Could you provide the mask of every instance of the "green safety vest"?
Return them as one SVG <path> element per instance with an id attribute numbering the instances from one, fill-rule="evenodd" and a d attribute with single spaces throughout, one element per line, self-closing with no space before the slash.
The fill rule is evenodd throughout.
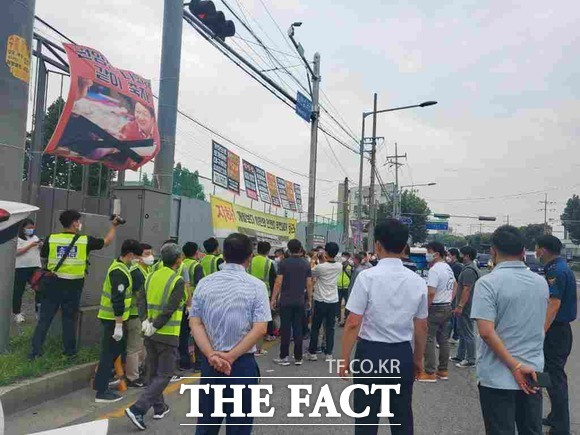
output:
<path id="1" fill-rule="evenodd" d="M 165 266 L 150 274 L 147 279 L 145 285 L 145 289 L 147 301 L 148 318 L 153 322 L 161 313 L 168 302 L 177 282 L 181 279 L 183 279 L 180 272 Z M 183 315 L 183 307 L 185 303 L 185 297 L 179 306 L 165 325 L 155 333 L 157 334 L 164 335 L 179 336 L 181 323 Z"/>
<path id="2" fill-rule="evenodd" d="M 190 288 L 192 292 L 195 288 L 195 284 L 194 280 L 195 272 L 196 268 L 201 266 L 200 262 L 194 259 L 189 258 L 185 258 L 182 262 L 182 267 L 187 269 L 186 270 L 188 271 L 190 280 Z"/>
<path id="3" fill-rule="evenodd" d="M 345 289 L 349 287 L 350 285 L 352 273 L 352 266 L 348 265 L 345 266 L 343 265 L 341 274 L 339 275 L 337 284 L 339 289 Z"/>
<path id="4" fill-rule="evenodd" d="M 138 316 L 137 297 L 137 291 L 141 289 L 132 289 L 132 296 L 130 312 L 130 316 Z M 131 267 L 130 272 L 137 270 L 142 274 L 144 280 L 145 281 L 149 273 L 149 267 L 141 264 L 138 264 Z M 143 285 L 144 286 L 144 281 Z"/>
<path id="5" fill-rule="evenodd" d="M 271 291 L 269 279 L 270 272 L 272 265 L 272 261 L 268 258 L 264 256 L 258 255 L 253 257 L 251 262 L 247 270 L 248 273 L 253 276 L 264 282 L 266 286 L 269 294 Z"/>
<path id="6" fill-rule="evenodd" d="M 84 235 L 79 237 L 70 251 L 66 259 L 56 273 L 58 277 L 66 279 L 81 279 L 85 277 L 88 257 L 88 251 L 87 247 L 88 241 L 88 237 Z M 54 270 L 60 259 L 76 235 L 72 233 L 59 233 L 55 234 L 51 234 L 48 239 L 49 248 L 47 268 L 50 271 Z"/>
<path id="7" fill-rule="evenodd" d="M 217 263 L 220 258 L 220 256 L 213 255 L 211 254 L 207 254 L 202 258 L 201 263 L 203 269 L 204 275 L 204 277 L 208 276 L 218 271 Z"/>
<path id="8" fill-rule="evenodd" d="M 104 282 L 101 296 L 100 307 L 97 317 L 100 319 L 111 320 L 115 320 L 115 316 L 111 298 L 112 298 L 112 288 L 110 278 L 110 273 L 115 270 L 119 270 L 127 276 L 130 285 L 125 289 L 124 298 L 123 322 L 129 318 L 132 298 L 132 279 L 131 274 L 127 266 L 123 263 L 117 260 L 115 260 L 109 268 Z"/>

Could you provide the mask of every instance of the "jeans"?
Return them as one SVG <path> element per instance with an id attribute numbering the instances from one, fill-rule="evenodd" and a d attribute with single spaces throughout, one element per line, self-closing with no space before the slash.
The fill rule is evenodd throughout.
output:
<path id="1" fill-rule="evenodd" d="M 449 319 L 451 315 L 451 304 L 444 305 L 433 305 L 429 308 L 428 323 L 428 334 L 425 353 L 425 372 L 429 374 L 447 371 L 450 352 L 450 347 L 448 339 L 449 335 Z M 439 363 L 437 366 L 436 355 L 436 343 L 439 344 Z"/>
<path id="2" fill-rule="evenodd" d="M 486 431 L 486 435 L 514 435 L 517 426 L 518 434 L 523 435 L 542 435 L 542 391 L 532 395 L 528 395 L 521 390 L 506 390 L 490 388 L 479 385 L 480 402 Z"/>
<path id="3" fill-rule="evenodd" d="M 146 360 L 147 376 L 146 374 L 147 386 L 135 404 L 133 405 L 139 413 L 146 414 L 149 409 L 153 406 L 154 412 L 162 412 L 165 404 L 163 394 L 163 392 L 169 383 L 171 378 L 174 374 L 178 364 L 179 357 L 177 348 L 168 344 L 157 342 L 146 336 L 144 340 L 147 355 Z"/>
<path id="4" fill-rule="evenodd" d="M 414 376 L 413 351 L 410 342 L 396 343 L 389 343 L 373 342 L 362 339 L 357 344 L 354 361 L 365 361 L 366 368 L 353 363 L 354 383 L 372 386 L 372 384 L 385 385 L 400 384 L 400 394 L 390 393 L 390 410 L 395 416 L 389 418 L 389 423 L 401 425 L 389 427 L 392 435 L 412 435 L 414 430 L 412 403 L 412 396 Z M 362 413 L 368 406 L 370 410 L 369 416 L 355 419 L 355 435 L 373 435 L 378 433 L 379 416 L 381 405 L 381 391 L 366 395 L 362 390 L 358 389 L 354 391 L 353 404 L 353 410 L 357 413 Z M 365 374 L 362 370 L 369 371 L 370 361 L 375 369 L 381 367 L 381 362 L 387 360 L 392 361 L 399 360 L 399 371 L 395 370 L 391 373 L 382 373 L 378 375 L 372 372 Z M 376 379 L 381 375 L 392 377 L 401 376 L 401 379 Z"/>
<path id="5" fill-rule="evenodd" d="M 233 391 L 229 386 L 236 385 L 242 385 L 246 386 L 242 391 L 242 412 L 247 415 L 252 409 L 251 391 L 247 387 L 249 385 L 257 385 L 259 381 L 259 369 L 253 354 L 245 354 L 232 364 L 231 375 L 227 376 L 214 370 L 204 357 L 200 385 L 226 385 L 223 395 L 224 399 L 233 397 Z M 201 391 L 199 399 L 201 417 L 197 419 L 196 435 L 217 435 L 220 431 L 220 426 L 225 417 L 210 417 L 214 410 L 214 391 L 210 386 L 209 393 Z M 250 435 L 252 431 L 253 417 L 231 417 L 230 415 L 233 411 L 233 403 L 226 403 L 223 408 L 226 415 L 225 419 L 227 424 L 232 425 L 226 427 L 226 435 Z"/>
<path id="6" fill-rule="evenodd" d="M 104 393 L 108 388 L 109 379 L 114 366 L 114 362 L 120 355 L 124 346 L 123 340 L 116 341 L 112 338 L 115 328 L 115 321 L 111 320 L 101 320 L 102 326 L 102 333 L 100 359 L 97 371 L 95 377 L 94 386 L 97 393 Z"/>
<path id="7" fill-rule="evenodd" d="M 348 301 L 348 288 L 339 288 L 338 291 L 339 296 L 337 317 L 339 321 L 341 321 L 343 317 L 342 316 L 342 302 L 344 301 L 345 308 Z M 346 307 L 345 309 L 345 318 L 346 316 Z"/>
<path id="8" fill-rule="evenodd" d="M 573 339 L 570 324 L 554 321 L 547 332 L 544 344 L 545 372 L 549 373 L 552 384 L 551 388 L 547 389 L 550 398 L 551 406 L 551 411 L 547 418 L 552 423 L 552 434 L 557 435 L 568 435 L 570 432 L 570 424 L 569 407 L 567 375 L 565 371 L 565 366 L 571 351 Z"/>
<path id="9" fill-rule="evenodd" d="M 61 309 L 62 323 L 62 335 L 64 347 L 64 354 L 70 356 L 75 355 L 77 351 L 76 346 L 76 339 L 75 316 L 78 312 L 84 279 L 78 280 L 66 280 L 58 278 L 49 284 L 44 286 L 42 295 L 39 319 L 32 340 L 32 356 L 38 356 L 42 354 L 42 347 L 51 324 L 59 308 Z"/>
<path id="10" fill-rule="evenodd" d="M 458 345 L 456 357 L 462 360 L 466 360 L 470 363 L 476 363 L 476 347 L 474 329 L 474 320 L 469 317 L 469 313 L 462 313 L 462 315 L 456 318 L 456 322 L 459 338 L 459 345 Z"/>
<path id="11" fill-rule="evenodd" d="M 328 355 L 332 355 L 334 344 L 335 326 L 338 303 L 329 303 L 317 301 L 314 301 L 314 311 L 312 323 L 309 347 L 309 353 L 314 354 L 317 352 L 319 334 L 323 321 L 325 326 L 325 330 L 326 348 L 325 353 Z"/>
<path id="12" fill-rule="evenodd" d="M 26 288 L 26 283 L 29 282 L 33 274 L 38 268 L 34 267 L 27 267 L 23 268 L 16 268 L 14 278 L 14 286 L 12 302 L 12 310 L 13 314 L 20 314 L 21 312 L 22 299 Z M 35 292 L 35 303 L 38 304 L 40 303 L 40 292 Z"/>
<path id="13" fill-rule="evenodd" d="M 289 355 L 290 339 L 291 332 L 294 340 L 294 354 L 295 360 L 302 360 L 303 354 L 303 327 L 304 307 L 300 305 L 294 305 L 292 306 L 282 306 L 280 309 L 280 318 L 281 322 L 280 331 L 281 335 L 280 354 L 280 358 L 285 358 Z"/>

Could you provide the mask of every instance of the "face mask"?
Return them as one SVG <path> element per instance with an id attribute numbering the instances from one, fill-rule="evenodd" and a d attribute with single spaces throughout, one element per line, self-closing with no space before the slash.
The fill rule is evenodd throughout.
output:
<path id="1" fill-rule="evenodd" d="M 280 263 L 281 259 L 278 257 L 276 257 L 275 260 L 276 263 Z"/>
<path id="2" fill-rule="evenodd" d="M 24 229 L 24 234 L 27 236 L 32 236 L 34 234 L 35 230 L 32 228 L 28 229 Z"/>
<path id="3" fill-rule="evenodd" d="M 83 224 L 81 223 L 79 223 L 78 230 L 78 232 L 81 232 L 82 230 Z"/>
<path id="4" fill-rule="evenodd" d="M 430 253 L 427 253 L 426 255 L 426 259 L 428 263 L 430 263 L 434 261 L 434 254 Z"/>
<path id="5" fill-rule="evenodd" d="M 145 265 L 150 266 L 154 264 L 154 257 L 151 255 L 152 256 L 144 257 L 142 260 Z"/>
<path id="6" fill-rule="evenodd" d="M 346 257 L 342 257 L 342 261 L 345 262 L 349 261 L 348 260 L 348 258 Z"/>

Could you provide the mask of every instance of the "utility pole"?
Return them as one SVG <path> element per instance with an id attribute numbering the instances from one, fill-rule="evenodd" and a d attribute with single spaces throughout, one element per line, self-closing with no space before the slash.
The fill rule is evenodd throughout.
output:
<path id="1" fill-rule="evenodd" d="M 158 125 L 161 142 L 161 148 L 155 159 L 154 172 L 154 186 L 164 192 L 171 194 L 173 185 L 173 173 L 179 85 L 182 39 L 183 3 L 173 0 L 164 0 L 164 10 L 160 78 Z M 167 216 L 167 224 L 169 221 L 169 216 Z"/>
<path id="2" fill-rule="evenodd" d="M 362 241 L 362 213 L 363 191 L 363 183 L 364 161 L 364 152 L 365 154 L 364 146 L 365 126 L 365 122 L 366 118 L 365 113 L 363 113 L 362 120 L 362 130 L 361 135 L 359 152 L 360 156 L 359 169 L 359 183 L 358 188 L 357 211 L 357 233 L 360 229 L 358 235 L 360 238 L 359 243 L 359 247 L 362 251 L 363 246 Z"/>
<path id="3" fill-rule="evenodd" d="M 344 189 L 342 202 L 343 214 L 343 243 L 347 251 L 349 248 L 349 211 L 349 180 L 347 176 L 344 181 Z"/>
<path id="4" fill-rule="evenodd" d="M 393 203 L 393 217 L 397 219 L 400 217 L 401 211 L 400 203 L 399 182 L 399 167 L 404 164 L 398 162 L 399 158 L 407 158 L 407 154 L 402 155 L 398 155 L 398 145 L 399 144 L 395 143 L 395 156 L 387 156 L 387 164 L 395 167 L 395 185 Z"/>
<path id="5" fill-rule="evenodd" d="M 373 249 L 374 243 L 375 208 L 375 200 L 374 196 L 375 186 L 376 158 L 376 144 L 377 102 L 378 94 L 374 93 L 373 117 L 372 134 L 372 138 L 371 157 L 370 161 L 371 169 L 369 192 L 369 214 L 368 245 L 369 250 Z"/>
<path id="6" fill-rule="evenodd" d="M 548 201 L 548 196 L 546 192 L 545 195 L 544 201 L 539 202 L 543 205 L 543 209 L 539 210 L 544 212 L 544 234 L 549 234 L 548 225 L 548 211 L 555 211 L 553 210 L 548 210 L 548 206 L 551 205 L 555 204 L 555 202 L 552 202 Z"/>
<path id="7" fill-rule="evenodd" d="M 316 177 L 317 155 L 318 128 L 319 120 L 319 91 L 321 78 L 320 73 L 320 54 L 315 52 L 314 56 L 312 80 L 312 109 L 311 132 L 310 157 L 309 178 L 308 206 L 307 227 L 307 236 L 306 241 L 307 249 L 313 249 L 315 210 Z"/>
<path id="8" fill-rule="evenodd" d="M 3 2 L 3 12 L 0 16 L 0 47 L 2 47 L 2 60 L 0 64 L 0 184 L 2 188 L 1 199 L 9 201 L 22 202 L 22 174 L 24 157 L 30 74 L 30 63 L 32 51 L 32 41 L 35 0 L 8 0 Z M 10 324 L 12 320 L 10 303 L 12 299 L 16 252 L 16 239 L 0 244 L 0 301 L 0 353 L 4 353 L 7 349 L 9 337 Z"/>

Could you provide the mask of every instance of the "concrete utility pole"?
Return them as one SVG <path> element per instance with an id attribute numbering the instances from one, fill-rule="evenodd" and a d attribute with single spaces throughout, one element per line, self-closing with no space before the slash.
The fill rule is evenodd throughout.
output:
<path id="1" fill-rule="evenodd" d="M 22 177 L 25 143 L 30 73 L 30 63 L 32 51 L 32 41 L 35 0 L 5 0 L 3 8 L 3 12 L 0 16 L 0 44 L 2 55 L 0 66 L 0 181 L 2 188 L 0 198 L 4 200 L 22 202 Z M 11 308 L 16 251 L 16 239 L 0 245 L 0 301 L 0 353 L 6 352 L 8 344 L 10 325 L 12 319 Z"/>
<path id="2" fill-rule="evenodd" d="M 374 245 L 374 235 L 375 213 L 375 201 L 374 194 L 375 190 L 376 156 L 376 140 L 377 104 L 377 92 L 374 95 L 373 117 L 372 134 L 372 142 L 370 163 L 371 167 L 370 185 L 369 188 L 369 221 L 370 219 L 368 230 L 368 247 L 370 251 Z"/>
<path id="3" fill-rule="evenodd" d="M 313 65 L 312 84 L 312 110 L 311 133 L 310 158 L 309 177 L 308 207 L 307 226 L 307 235 L 306 239 L 307 249 L 313 249 L 315 210 L 316 177 L 317 155 L 318 125 L 319 123 L 319 93 L 321 77 L 320 74 L 320 54 L 315 52 Z"/>
<path id="4" fill-rule="evenodd" d="M 183 2 L 172 0 L 164 0 L 164 13 L 160 77 L 160 83 L 158 109 L 158 125 L 161 142 L 161 148 L 155 159 L 154 172 L 154 186 L 166 193 L 171 193 L 173 185 L 173 173 L 179 85 L 182 40 Z"/>
<path id="5" fill-rule="evenodd" d="M 349 200 L 349 180 L 347 176 L 344 181 L 344 189 L 342 201 L 343 202 L 342 206 L 343 210 L 343 243 L 347 251 L 349 248 L 349 205 L 350 207 Z"/>
<path id="6" fill-rule="evenodd" d="M 552 205 L 556 203 L 548 201 L 548 196 L 546 192 L 545 195 L 544 201 L 539 202 L 543 205 L 544 217 L 544 234 L 549 234 L 548 223 L 548 211 L 555 211 L 553 210 L 549 210 L 547 206 Z"/>
<path id="7" fill-rule="evenodd" d="M 407 154 L 402 155 L 398 155 L 398 145 L 399 144 L 395 143 L 395 156 L 387 156 L 387 163 L 393 165 L 395 168 L 395 183 L 393 203 L 393 217 L 399 219 L 401 212 L 400 201 L 399 182 L 398 173 L 399 167 L 404 164 L 398 162 L 398 158 L 407 158 Z"/>

